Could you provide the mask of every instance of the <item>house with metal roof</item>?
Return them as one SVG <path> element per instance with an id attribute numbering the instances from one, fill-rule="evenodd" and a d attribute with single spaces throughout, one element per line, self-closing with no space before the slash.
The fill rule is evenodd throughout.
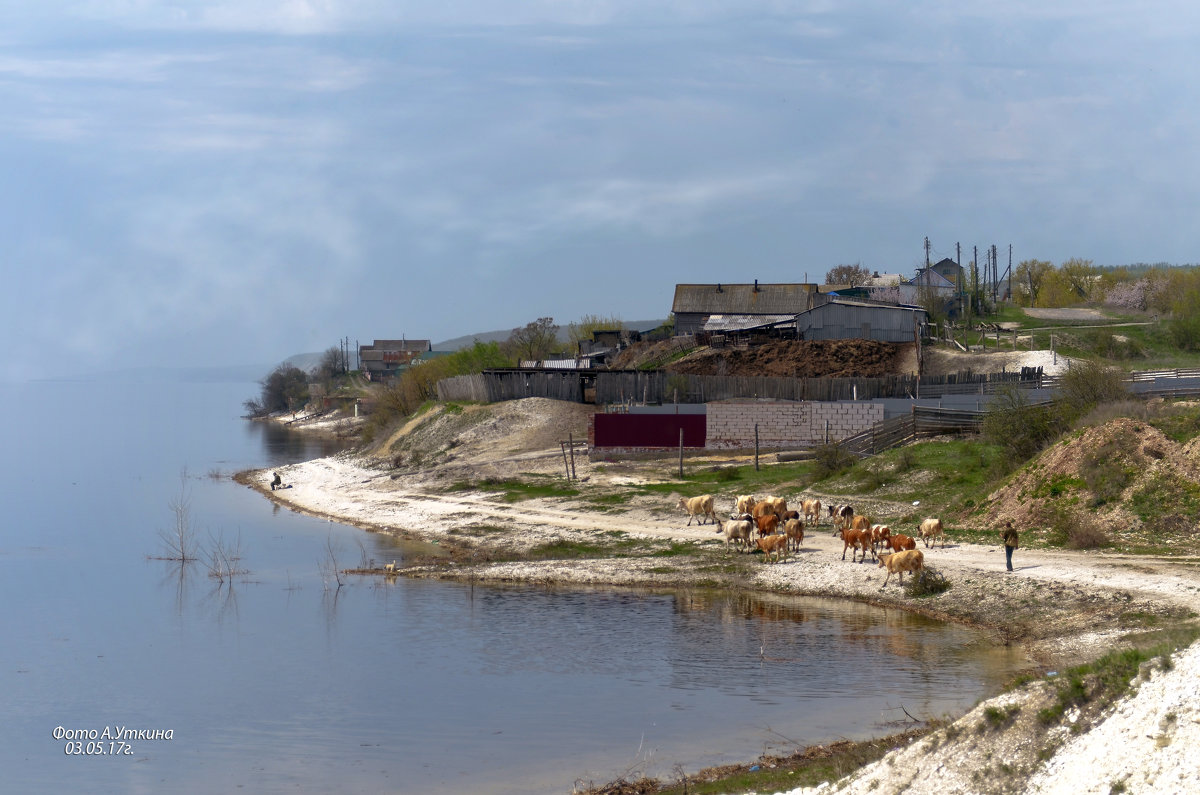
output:
<path id="1" fill-rule="evenodd" d="M 676 335 L 699 333 L 706 330 L 706 325 L 712 317 L 730 319 L 736 326 L 728 328 L 708 328 L 708 330 L 733 330 L 739 328 L 759 327 L 788 319 L 813 307 L 819 296 L 817 284 L 760 284 L 756 281 L 752 284 L 677 284 L 672 308 Z"/>
<path id="2" fill-rule="evenodd" d="M 359 367 L 368 380 L 379 381 L 396 376 L 401 371 L 432 352 L 431 340 L 375 339 L 372 345 L 359 345 Z"/>

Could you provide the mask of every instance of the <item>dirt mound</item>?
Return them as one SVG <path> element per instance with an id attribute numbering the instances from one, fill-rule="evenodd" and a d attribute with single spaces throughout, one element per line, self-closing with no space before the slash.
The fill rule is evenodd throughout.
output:
<path id="1" fill-rule="evenodd" d="M 590 415 L 596 410 L 594 406 L 540 398 L 527 398 L 485 405 L 457 406 L 453 404 L 437 405 L 410 420 L 380 447 L 376 455 L 397 467 L 424 468 L 454 463 L 458 465 L 477 465 L 522 454 L 559 449 L 559 442 L 567 440 L 572 433 L 576 440 L 586 440 Z"/>
<path id="2" fill-rule="evenodd" d="M 1148 424 L 1126 417 L 1085 429 L 1045 451 L 987 499 L 984 522 L 992 528 L 1009 519 L 1019 528 L 1043 535 L 1056 531 L 1069 533 L 1078 528 L 1092 527 L 1130 543 L 1162 544 L 1166 535 L 1191 547 L 1199 541 L 1194 510 L 1200 502 L 1200 442 L 1179 445 Z"/>
<path id="3" fill-rule="evenodd" d="M 666 367 L 669 372 L 698 375 L 793 377 L 877 377 L 900 372 L 912 345 L 887 343 L 870 340 L 855 339 L 822 341 L 780 340 L 745 349 L 723 348 L 703 348 Z"/>

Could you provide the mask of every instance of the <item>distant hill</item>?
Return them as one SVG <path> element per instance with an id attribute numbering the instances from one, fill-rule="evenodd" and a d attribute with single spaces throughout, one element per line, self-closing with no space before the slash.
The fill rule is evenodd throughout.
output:
<path id="1" fill-rule="evenodd" d="M 506 329 L 472 334 L 454 338 L 433 344 L 433 349 L 437 351 L 453 351 L 472 346 L 476 340 L 482 342 L 502 342 L 508 339 L 512 333 L 512 329 Z M 626 328 L 639 331 L 649 331 L 662 325 L 667 319 L 645 320 L 623 321 Z M 559 329 L 557 337 L 560 341 L 565 342 L 569 340 L 567 324 L 562 324 Z"/>

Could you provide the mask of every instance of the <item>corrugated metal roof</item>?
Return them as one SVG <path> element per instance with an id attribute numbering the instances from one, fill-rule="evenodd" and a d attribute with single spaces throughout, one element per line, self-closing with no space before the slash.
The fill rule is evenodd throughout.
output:
<path id="1" fill-rule="evenodd" d="M 731 331 L 742 331 L 794 321 L 796 314 L 760 315 L 745 315 L 715 314 L 709 316 L 703 326 L 704 331 L 714 332 Z"/>
<path id="2" fill-rule="evenodd" d="M 364 350 L 420 351 L 427 351 L 431 349 L 431 342 L 428 340 L 407 340 L 375 339 L 372 345 L 364 345 L 359 347 Z"/>
<path id="3" fill-rule="evenodd" d="M 590 359 L 565 359 L 561 360 L 544 360 L 540 361 L 530 360 L 521 360 L 519 367 L 527 369 L 558 369 L 567 370 L 590 369 L 592 363 Z"/>
<path id="4" fill-rule="evenodd" d="M 813 284 L 757 284 L 757 291 L 755 284 L 677 284 L 672 309 L 676 313 L 724 314 L 728 315 L 739 314 L 796 314 L 810 308 L 811 296 L 818 288 Z"/>

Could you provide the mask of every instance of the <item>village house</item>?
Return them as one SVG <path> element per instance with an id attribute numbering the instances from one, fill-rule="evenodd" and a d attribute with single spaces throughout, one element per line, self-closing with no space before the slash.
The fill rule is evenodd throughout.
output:
<path id="1" fill-rule="evenodd" d="M 677 284 L 672 309 L 675 321 L 675 334 L 682 335 L 710 332 L 723 332 L 754 329 L 789 321 L 798 314 L 812 308 L 815 302 L 821 300 L 816 284 L 760 284 L 756 281 L 752 284 Z"/>
<path id="2" fill-rule="evenodd" d="M 420 359 L 428 356 L 432 351 L 432 344 L 430 340 L 376 339 L 371 345 L 359 345 L 359 368 L 367 379 L 373 381 L 382 381 L 396 376 L 401 371 Z"/>

